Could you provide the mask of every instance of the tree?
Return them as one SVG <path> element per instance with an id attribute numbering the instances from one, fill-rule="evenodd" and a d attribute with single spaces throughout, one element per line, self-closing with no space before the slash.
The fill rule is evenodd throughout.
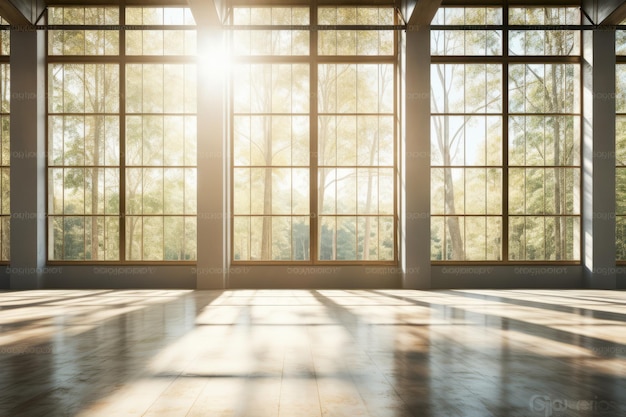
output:
<path id="1" fill-rule="evenodd" d="M 538 260 L 543 259 L 571 259 L 574 222 L 565 215 L 576 212 L 573 191 L 579 185 L 573 169 L 559 168 L 578 164 L 578 144 L 574 134 L 575 116 L 559 116 L 559 114 L 575 113 L 575 65 L 557 64 L 510 63 L 506 68 L 509 75 L 509 112 L 527 114 L 509 117 L 509 205 L 508 209 L 510 259 Z M 448 166 L 473 165 L 464 160 L 471 151 L 483 152 L 489 144 L 489 137 L 502 137 L 495 131 L 487 132 L 485 146 L 474 149 L 468 147 L 466 133 L 474 117 L 467 117 L 460 123 L 457 116 L 444 115 L 484 113 L 486 108 L 501 101 L 501 78 L 489 75 L 490 69 L 499 65 L 465 64 L 435 64 L 432 71 L 433 121 L 433 204 L 445 217 L 445 227 L 433 218 L 433 232 L 445 228 L 450 247 L 448 253 L 441 254 L 433 253 L 433 259 L 471 260 L 467 252 L 475 227 L 464 226 L 469 235 L 463 235 L 461 221 L 470 222 L 476 219 L 461 216 L 472 210 L 456 201 L 485 191 L 468 186 L 467 175 L 472 171 L 455 169 Z M 567 56 L 574 52 L 577 34 L 572 31 L 538 31 L 509 31 L 509 54 L 559 56 Z M 468 54 L 468 45 L 483 45 L 477 55 L 498 54 L 501 47 L 500 35 L 491 35 L 485 31 L 433 31 L 433 49 L 439 53 L 458 55 Z M 512 17 L 511 22 L 526 24 L 565 24 L 561 8 L 520 8 L 523 18 L 519 23 Z M 444 24 L 485 24 L 486 19 L 479 9 L 447 16 Z M 495 178 L 491 168 L 485 172 L 487 188 Z M 433 243 L 434 249 L 444 251 L 442 243 Z M 435 197 L 440 193 L 444 204 L 440 207 Z M 501 153 L 501 149 L 487 149 L 488 154 L 495 150 Z M 533 153 L 540 162 L 530 160 Z M 503 240 L 494 238 L 498 245 Z M 463 183 L 463 190 L 456 190 Z"/>
<path id="2" fill-rule="evenodd" d="M 461 223 L 463 214 L 498 214 L 464 203 L 473 196 L 485 196 L 488 190 L 501 189 L 499 182 L 489 183 L 487 174 L 491 172 L 491 178 L 498 177 L 494 168 L 482 169 L 480 177 L 472 182 L 468 176 L 482 165 L 500 165 L 501 142 L 501 124 L 497 122 L 488 123 L 491 119 L 489 115 L 501 107 L 501 70 L 498 65 L 486 64 L 449 65 L 443 64 L 435 64 L 432 71 L 433 87 L 432 120 L 433 128 L 431 144 L 433 155 L 433 188 L 433 204 L 441 214 L 445 214 L 447 252 L 440 256 L 444 259 L 467 260 L 465 228 Z M 466 188 L 467 184 L 482 185 L 481 188 Z M 488 242 L 483 242 L 481 246 L 485 246 Z M 454 115 L 465 113 L 471 115 Z M 467 168 L 454 168 L 459 166 Z"/>
<path id="3" fill-rule="evenodd" d="M 374 219 L 378 211 L 377 195 L 380 154 L 388 150 L 389 165 L 393 165 L 393 138 L 384 137 L 385 146 L 378 124 L 393 126 L 393 117 L 389 115 L 390 122 L 378 122 L 379 105 L 389 104 L 390 109 L 380 110 L 381 114 L 393 112 L 393 65 L 347 63 L 343 64 L 290 64 L 282 57 L 273 63 L 240 65 L 235 75 L 234 88 L 234 214 L 234 243 L 236 259 L 264 260 L 279 259 L 309 259 L 308 250 L 302 250 L 302 244 L 311 240 L 302 234 L 309 227 L 309 196 L 311 192 L 317 193 L 318 211 L 318 245 L 321 259 L 369 259 L 381 256 L 378 240 L 385 241 L 391 236 L 386 223 L 376 228 Z M 242 55 L 286 56 L 309 55 L 309 31 L 260 30 L 238 31 L 234 33 L 235 49 Z M 317 32 L 319 49 L 310 53 L 322 55 L 343 54 L 352 55 L 377 53 L 379 48 L 388 47 L 388 37 L 380 35 L 378 31 L 329 31 Z M 236 8 L 234 15 L 235 24 L 308 24 L 308 17 L 295 23 L 296 8 Z M 370 9 L 322 7 L 318 9 L 319 15 L 318 23 L 348 23 L 349 18 L 358 23 L 366 15 L 379 19 L 379 9 Z M 310 131 L 309 106 L 312 90 L 317 100 L 317 149 L 310 149 L 308 137 Z M 303 116 L 306 120 L 306 141 L 297 139 L 289 124 L 279 122 L 286 118 L 294 121 Z M 308 190 L 311 151 L 318 156 L 317 190 Z M 385 243 L 384 259 L 391 259 L 394 251 Z M 310 80 L 309 65 L 316 65 L 317 79 Z M 358 213 L 370 215 L 357 225 L 357 204 L 361 204 Z M 351 214 L 343 224 L 335 214 Z M 351 245 L 353 256 L 337 245 Z M 357 107 L 357 90 L 359 99 L 358 106 L 371 106 L 366 111 Z M 281 203 L 289 207 L 289 211 L 280 207 Z M 393 179 L 393 174 L 384 174 Z"/>
<path id="4" fill-rule="evenodd" d="M 298 157 L 308 146 L 308 141 L 300 143 L 297 132 L 299 121 L 299 114 L 287 115 L 308 96 L 309 71 L 307 65 L 297 64 L 245 64 L 240 66 L 236 80 L 235 95 L 245 93 L 246 98 L 241 101 L 243 107 L 235 108 L 235 212 L 260 217 L 260 240 L 252 242 L 252 253 L 248 254 L 251 259 L 267 260 L 276 259 L 290 259 L 295 255 L 305 253 L 293 251 L 292 244 L 293 229 L 296 224 L 301 224 L 300 219 L 291 214 L 309 213 L 299 194 L 308 195 L 308 180 L 305 189 L 299 189 L 299 173 L 309 170 L 302 163 L 308 164 L 308 158 Z M 237 228 L 235 235 L 236 244 L 243 234 L 248 234 L 252 239 L 255 226 L 253 221 L 252 230 Z M 274 227 L 274 223 L 281 222 L 281 214 L 294 220 L 293 224 L 286 225 L 285 229 Z"/>
<path id="5" fill-rule="evenodd" d="M 301 251 L 303 229 L 309 229 L 308 185 L 309 181 L 309 68 L 307 64 L 280 62 L 237 65 L 234 81 L 234 145 L 235 159 L 234 182 L 234 246 L 236 259 L 270 260 L 309 259 L 309 250 Z M 243 55 L 261 55 L 288 56 L 308 53 L 308 32 L 279 30 L 235 31 L 235 50 Z M 235 24 L 297 24 L 308 23 L 308 10 L 305 18 L 299 8 L 237 8 L 234 13 Z M 306 120 L 306 135 L 300 133 L 302 120 Z"/>
<path id="6" fill-rule="evenodd" d="M 498 65 L 480 64 L 434 64 L 431 73 L 432 119 L 433 129 L 431 143 L 433 166 L 442 167 L 432 170 L 433 180 L 432 204 L 444 217 L 445 240 L 439 237 L 441 254 L 433 253 L 431 257 L 449 260 L 468 260 L 466 230 L 472 230 L 463 226 L 463 214 L 472 213 L 472 208 L 461 204 L 467 196 L 485 194 L 485 189 L 465 189 L 465 174 L 470 171 L 452 168 L 454 166 L 476 166 L 488 164 L 486 156 L 501 153 L 500 143 L 487 139 L 494 136 L 501 138 L 501 134 L 493 128 L 476 133 L 471 124 L 477 120 L 474 116 L 448 116 L 454 114 L 486 115 L 501 110 L 501 70 Z M 495 55 L 501 52 L 501 33 L 497 31 L 474 30 L 470 31 L 432 31 L 432 50 L 434 54 L 453 55 Z M 497 15 L 493 16 L 493 10 L 488 8 L 473 8 L 469 9 L 443 9 L 436 18 L 437 23 L 452 25 L 460 24 L 481 25 L 497 22 Z M 479 137 L 483 144 L 472 150 L 470 144 Z M 444 236 L 437 233 L 438 223 L 433 221 L 434 235 Z M 486 175 L 482 180 L 487 183 Z M 477 210 L 476 213 L 487 214 Z M 481 244 L 485 248 L 486 241 Z"/>
<path id="7" fill-rule="evenodd" d="M 101 115 L 111 111 L 109 94 L 113 91 L 117 91 L 118 73 L 115 66 L 106 64 L 56 64 L 51 66 L 50 78 L 53 89 L 62 88 L 62 112 L 84 112 L 86 116 L 60 116 L 59 120 L 61 132 L 57 132 L 63 151 L 53 156 L 55 165 L 77 166 L 73 169 L 57 170 L 55 175 L 63 175 L 63 187 L 70 193 L 84 191 L 89 200 L 82 202 L 82 208 L 76 207 L 76 213 L 91 214 L 104 214 L 103 196 L 101 190 L 106 169 L 95 167 L 105 165 L 104 160 L 107 146 L 109 154 L 116 151 L 116 144 L 106 137 L 106 117 Z M 98 227 L 103 223 L 94 217 L 90 223 L 90 241 L 86 243 L 84 259 L 99 260 L 104 249 L 104 242 Z M 63 258 L 75 259 L 78 254 L 68 254 Z"/>
<path id="8" fill-rule="evenodd" d="M 10 109 L 10 69 L 8 64 L 0 63 L 0 153 L 1 157 L 0 162 L 1 169 L 0 170 L 1 175 L 0 182 L 1 186 L 0 193 L 0 201 L 1 205 L 0 210 L 0 259 L 5 261 L 10 259 L 10 170 L 10 119 L 9 115 Z M 4 40 L 9 37 L 0 30 L 0 41 L 3 45 L 0 48 L 0 53 L 4 53 L 5 49 Z"/>
<path id="9" fill-rule="evenodd" d="M 572 240 L 574 224 L 566 215 L 576 212 L 573 190 L 579 187 L 579 179 L 573 176 L 573 170 L 561 167 L 574 166 L 578 164 L 580 149 L 575 135 L 574 116 L 560 116 L 560 114 L 577 113 L 576 84 L 576 68 L 574 64 L 551 63 L 547 64 L 510 64 L 510 92 L 512 108 L 521 110 L 530 115 L 520 118 L 510 118 L 513 130 L 520 133 L 512 136 L 512 146 L 518 153 L 522 149 L 530 155 L 535 155 L 536 161 L 531 161 L 528 155 L 526 165 L 551 167 L 544 169 L 526 169 L 523 183 L 521 176 L 511 175 L 510 189 L 513 197 L 520 190 L 526 189 L 524 200 L 526 214 L 553 216 L 553 220 L 544 219 L 544 232 L 533 232 L 532 221 L 541 229 L 541 224 L 531 218 L 527 219 L 530 223 L 513 227 L 509 242 L 525 242 L 526 251 L 522 245 L 517 245 L 517 253 L 511 252 L 515 259 L 525 259 L 538 260 L 542 259 L 563 260 L 574 257 Z M 575 52 L 578 34 L 572 31 L 537 31 L 527 33 L 522 44 L 526 53 L 541 53 L 547 56 L 568 56 Z M 561 9 L 545 8 L 535 14 L 541 16 L 540 21 L 533 23 L 559 24 L 564 23 Z M 533 131 L 540 134 L 528 134 Z M 519 209 L 513 208 L 514 213 Z"/>
<path id="10" fill-rule="evenodd" d="M 617 261 L 622 261 L 626 260 L 626 156 L 626 117 L 623 115 L 626 114 L 626 65 L 616 65 L 616 110 L 617 114 L 616 121 L 616 151 L 615 155 L 616 169 L 616 257 Z M 618 46 L 624 47 L 624 38 L 626 35 L 623 31 L 616 31 L 621 34 L 622 40 L 617 42 Z"/>
<path id="11" fill-rule="evenodd" d="M 379 252 L 379 233 L 373 229 L 373 223 L 383 209 L 379 204 L 388 204 L 393 207 L 392 199 L 393 179 L 389 185 L 385 178 L 394 175 L 378 168 L 382 165 L 393 165 L 393 129 L 388 126 L 385 117 L 366 114 L 391 112 L 389 98 L 393 88 L 393 66 L 385 64 L 326 64 L 319 66 L 318 83 L 318 108 L 320 115 L 318 127 L 318 150 L 320 169 L 319 173 L 318 206 L 322 217 L 332 221 L 330 216 L 337 214 L 360 215 L 353 220 L 363 221 L 357 234 L 356 223 L 344 230 L 353 230 L 352 242 L 361 241 L 354 259 L 392 259 L 393 254 Z M 339 220 L 337 226 L 331 228 L 326 224 L 327 233 L 322 233 L 320 238 L 330 240 L 321 244 L 330 249 L 320 253 L 321 259 L 339 260 Z M 340 198 L 345 190 L 353 194 L 348 198 Z M 382 191 L 390 195 L 378 195 Z"/>
<path id="12" fill-rule="evenodd" d="M 126 64 L 126 79 L 120 80 L 120 62 L 103 64 L 91 63 L 82 64 L 49 64 L 50 107 L 50 177 L 52 181 L 50 209 L 54 240 L 54 259 L 118 260 L 122 256 L 129 260 L 195 259 L 195 220 L 185 215 L 195 211 L 195 114 L 195 70 L 193 64 Z M 89 30 L 51 30 L 49 49 L 50 55 L 109 55 L 113 57 L 119 54 L 119 31 Z M 54 24 L 117 24 L 119 8 L 67 8 L 50 8 L 50 21 Z M 155 53 L 154 45 L 148 45 L 132 31 L 127 31 L 125 53 Z M 166 20 L 168 11 L 156 8 L 142 8 L 135 10 L 127 9 L 128 14 L 160 22 Z M 163 40 L 160 54 L 172 50 L 172 39 L 180 38 L 181 33 L 175 32 L 171 36 L 161 33 Z M 126 155 L 120 155 L 120 117 L 125 117 Z M 126 83 L 126 114 L 120 115 L 120 81 Z M 120 188 L 124 182 L 126 207 L 121 207 Z M 83 248 L 76 244 L 63 244 L 64 240 L 83 240 Z M 126 254 L 120 254 L 120 240 L 126 238 Z M 120 237 L 121 221 L 125 222 L 126 236 Z M 179 8 L 171 12 L 183 16 Z M 128 216 L 120 216 L 122 209 Z M 122 173 L 122 162 L 127 167 Z"/>

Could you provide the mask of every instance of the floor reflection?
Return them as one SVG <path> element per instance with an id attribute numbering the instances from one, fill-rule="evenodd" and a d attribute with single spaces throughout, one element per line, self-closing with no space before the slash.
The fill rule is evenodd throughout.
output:
<path id="1" fill-rule="evenodd" d="M 60 291 L 0 292 L 0 416 L 444 416 L 626 416 L 626 332 L 622 331 L 626 315 L 626 293 L 605 291 L 488 290 L 460 291 L 356 290 L 173 291 Z"/>

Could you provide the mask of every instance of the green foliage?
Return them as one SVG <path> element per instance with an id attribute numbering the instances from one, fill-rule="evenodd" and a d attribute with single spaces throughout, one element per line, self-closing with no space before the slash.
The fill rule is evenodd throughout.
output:
<path id="1" fill-rule="evenodd" d="M 492 64 L 433 64 L 431 77 L 432 97 L 432 169 L 431 196 L 432 226 L 431 259 L 436 260 L 501 260 L 502 244 L 509 242 L 509 260 L 569 260 L 578 258 L 577 242 L 580 186 L 580 116 L 579 66 L 572 64 L 559 63 L 537 64 L 520 62 L 506 65 Z M 579 54 L 579 33 L 568 31 L 543 31 L 539 29 L 526 31 L 509 30 L 509 54 L 562 56 Z M 447 31 L 433 32 L 433 53 L 444 55 L 495 55 L 502 40 L 495 33 L 485 37 L 480 30 L 463 32 Z M 511 24 L 570 24 L 577 12 L 559 8 L 512 8 Z M 486 9 L 453 8 L 442 9 L 435 19 L 435 24 L 486 24 Z M 508 167 L 503 166 L 501 123 L 489 123 L 489 119 L 497 120 L 503 112 L 501 71 L 504 67 L 509 72 L 508 111 L 516 115 L 507 115 L 509 128 Z M 501 207 L 503 187 L 508 187 L 508 207 Z M 501 219 L 507 219 L 509 235 L 503 240 Z M 467 49 L 468 38 L 482 46 L 474 52 Z M 503 169 L 508 169 L 508 184 L 501 183 Z M 486 119 L 473 114 L 494 114 Z"/>
<path id="2" fill-rule="evenodd" d="M 122 256 L 128 260 L 194 260 L 196 256 L 196 175 L 195 171 L 196 157 L 196 81 L 195 64 L 126 64 L 126 80 L 120 80 L 120 64 L 76 63 L 55 63 L 49 65 L 49 193 L 51 259 L 76 260 L 119 260 Z M 51 30 L 49 48 L 49 55 L 119 55 L 119 30 Z M 70 8 L 49 8 L 52 24 L 95 25 L 119 24 L 119 8 Z M 151 22 L 154 17 L 162 24 L 191 24 L 184 9 L 169 10 L 152 8 L 130 10 L 141 12 L 142 22 Z M 121 212 L 125 212 L 126 254 L 120 254 Z M 172 31 L 172 37 L 166 36 L 168 42 L 182 40 L 195 51 L 195 42 L 187 43 L 184 32 Z M 125 115 L 121 115 L 120 81 L 126 83 Z M 121 154 L 120 129 L 125 124 L 126 154 Z M 126 207 L 120 207 L 122 182 L 124 182 Z M 127 167 L 124 173 L 120 171 L 121 158 Z M 184 48 L 174 54 L 179 55 L 189 52 Z M 131 39 L 127 39 L 127 48 L 133 48 Z M 171 53 L 166 47 L 158 54 Z"/>
<path id="3" fill-rule="evenodd" d="M 364 217 L 360 215 L 393 215 L 394 120 L 393 115 L 393 65 L 363 64 L 321 64 L 317 66 L 318 80 L 310 80 L 309 64 L 286 63 L 282 58 L 279 63 L 239 64 L 234 69 L 233 94 L 234 122 L 234 212 L 233 257 L 237 260 L 308 260 L 310 240 L 310 174 L 318 177 L 318 208 L 324 215 L 320 220 L 318 235 L 319 258 L 330 260 L 388 260 L 394 257 L 394 224 L 386 218 Z M 291 39 L 284 39 L 274 31 L 238 31 L 234 33 L 235 52 L 244 55 L 300 55 L 305 49 L 295 48 L 296 31 Z M 345 54 L 350 55 L 376 53 L 370 47 L 382 45 L 377 31 L 319 31 L 319 55 Z M 235 8 L 234 23 L 242 25 L 259 23 L 293 21 L 297 8 Z M 388 24 L 389 15 L 377 9 L 333 8 L 320 8 L 319 22 L 353 20 L 358 24 L 372 24 L 371 19 Z M 318 150 L 311 150 L 309 108 L 312 88 L 317 91 L 318 121 Z M 311 152 L 320 156 L 318 173 L 310 173 L 309 164 Z M 329 226 L 321 224 L 323 218 L 336 224 L 336 236 L 328 240 Z M 341 214 L 352 214 L 348 221 Z M 255 43 L 256 36 L 266 41 Z"/>

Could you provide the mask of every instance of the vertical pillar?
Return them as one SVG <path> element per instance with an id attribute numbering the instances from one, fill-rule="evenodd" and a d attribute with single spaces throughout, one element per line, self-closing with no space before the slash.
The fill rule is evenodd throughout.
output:
<path id="1" fill-rule="evenodd" d="M 584 45 L 583 58 L 584 107 L 583 116 L 583 192 L 582 196 L 583 214 L 582 230 L 584 278 L 585 286 L 591 288 L 616 289 L 615 234 L 615 210 L 616 206 L 615 191 L 615 72 L 615 30 L 610 30 L 584 31 L 583 38 Z"/>
<path id="2" fill-rule="evenodd" d="M 197 138 L 198 172 L 198 235 L 197 239 L 198 255 L 196 272 L 198 289 L 218 289 L 227 287 L 228 269 L 229 228 L 230 220 L 228 213 L 230 205 L 229 187 L 226 182 L 229 156 L 226 131 L 227 127 L 225 115 L 226 73 L 228 69 L 224 45 L 224 34 L 220 25 L 199 27 L 198 32 L 199 63 L 198 70 L 198 134 Z"/>
<path id="3" fill-rule="evenodd" d="M 11 31 L 11 113 L 10 117 L 11 125 L 11 182 L 11 233 L 10 288 L 15 289 L 35 289 L 41 287 L 46 259 L 46 231 L 45 180 L 46 176 L 45 133 L 45 58 L 46 54 L 44 31 Z"/>
<path id="4" fill-rule="evenodd" d="M 399 187 L 401 205 L 400 210 L 401 224 L 399 228 L 400 242 L 400 260 L 403 274 L 401 287 L 411 289 L 426 289 L 431 287 L 430 276 L 430 132 L 430 31 L 427 25 L 410 25 L 402 39 L 401 84 L 403 88 L 402 94 L 404 106 L 401 110 L 401 120 L 405 120 L 405 127 L 401 134 L 400 153 L 400 167 L 401 171 Z"/>

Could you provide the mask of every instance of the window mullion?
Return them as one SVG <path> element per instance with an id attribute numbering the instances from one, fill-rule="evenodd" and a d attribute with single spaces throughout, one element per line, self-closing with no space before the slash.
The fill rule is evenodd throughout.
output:
<path id="1" fill-rule="evenodd" d="M 126 32 L 124 28 L 126 21 L 125 7 L 121 6 L 119 9 L 120 21 L 123 23 L 119 38 L 119 54 L 118 61 L 120 77 L 119 84 L 120 95 L 118 100 L 119 112 L 118 116 L 119 120 L 119 137 L 120 137 L 118 161 L 119 183 L 119 197 L 118 216 L 119 238 L 119 258 L 122 262 L 126 260 L 127 253 L 126 252 L 126 214 L 126 162 L 125 158 L 126 154 L 126 104 L 125 100 L 126 94 Z"/>
<path id="2" fill-rule="evenodd" d="M 321 209 L 318 205 L 320 188 L 319 179 L 319 159 L 318 122 L 319 117 L 318 112 L 318 66 L 319 62 L 318 57 L 318 30 L 312 29 L 309 35 L 310 55 L 310 64 L 309 81 L 310 95 L 309 108 L 310 140 L 309 144 L 310 154 L 309 163 L 310 191 L 309 189 L 310 201 L 310 217 L 309 228 L 310 232 L 309 247 L 309 251 L 310 261 L 313 263 L 317 262 L 319 254 L 319 222 Z M 318 23 L 318 17 L 317 8 L 314 4 L 310 9 L 310 22 L 312 28 L 316 28 Z"/>
<path id="3" fill-rule="evenodd" d="M 502 68 L 502 139 L 502 183 L 501 188 L 502 192 L 501 225 L 501 249 L 502 253 L 501 260 L 505 262 L 509 260 L 509 213 L 509 130 L 509 63 L 508 59 L 509 53 L 509 36 L 508 29 L 504 29 L 502 33 L 503 46 L 502 47 L 503 59 L 501 64 Z M 503 8 L 503 23 L 505 28 L 509 28 L 509 16 L 508 5 Z"/>

